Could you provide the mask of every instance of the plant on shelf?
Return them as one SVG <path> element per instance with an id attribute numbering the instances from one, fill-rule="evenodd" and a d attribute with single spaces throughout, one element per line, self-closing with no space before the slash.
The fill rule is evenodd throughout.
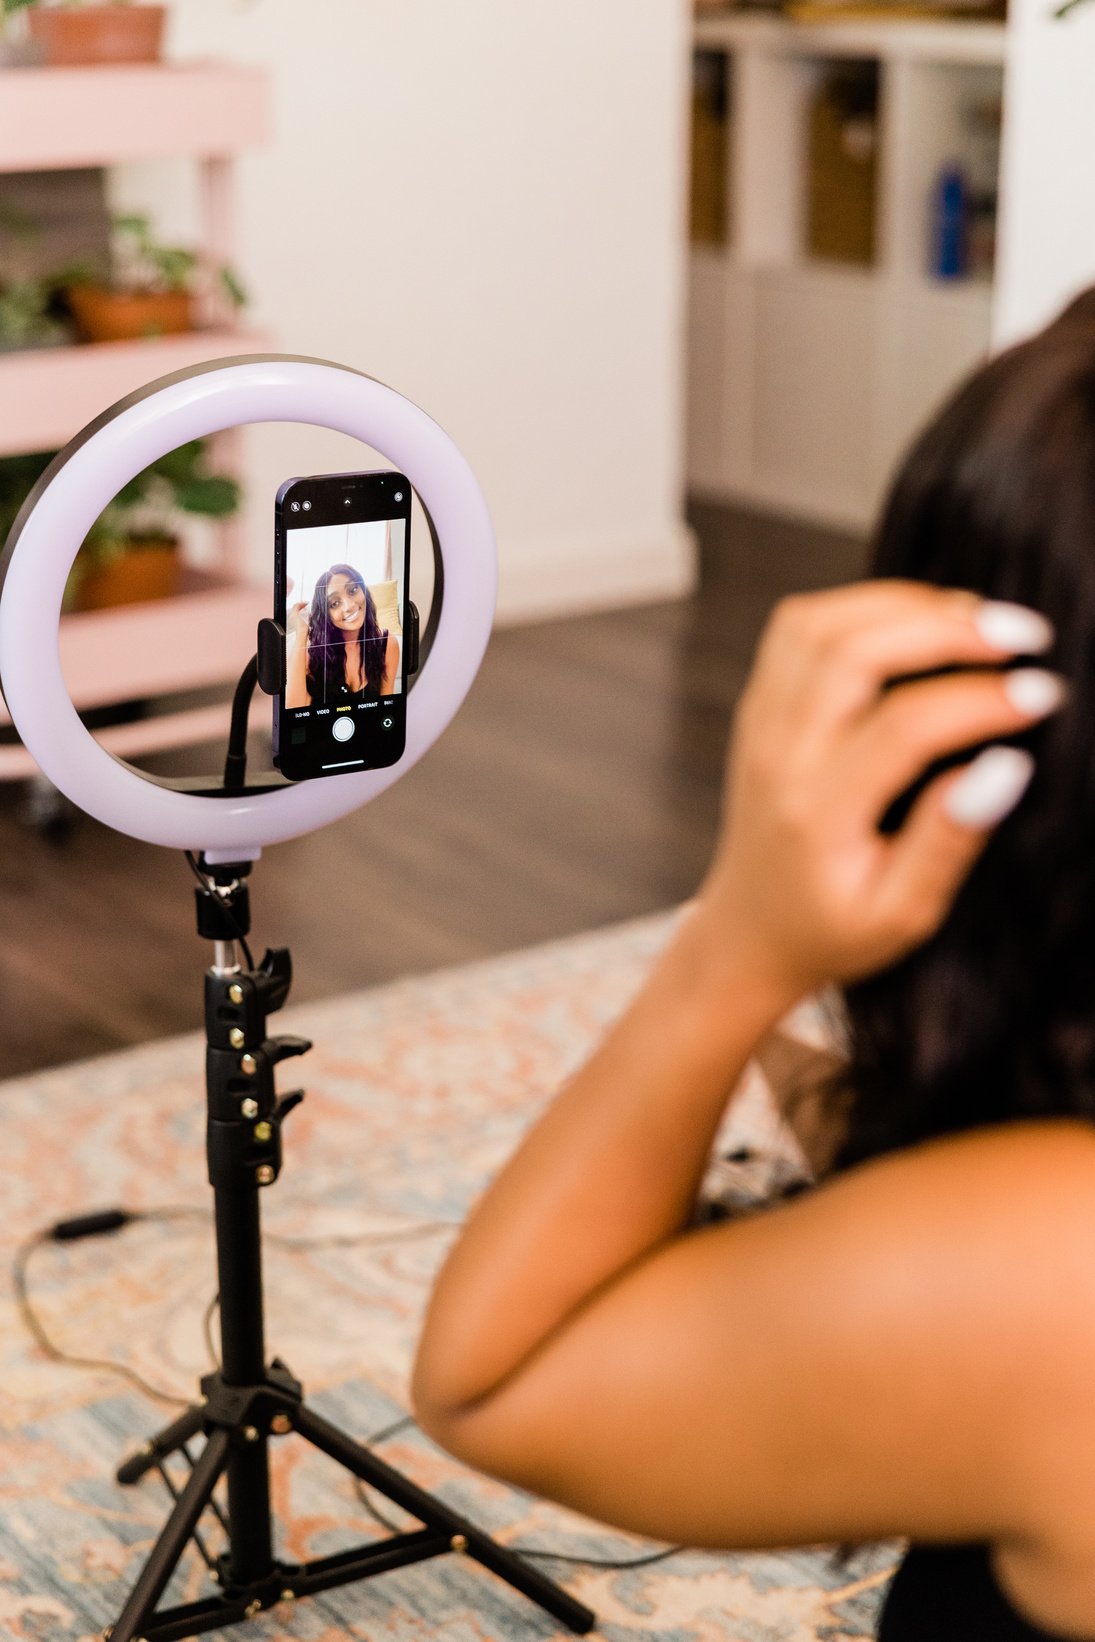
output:
<path id="1" fill-rule="evenodd" d="M 80 548 L 70 584 L 72 608 L 87 609 L 168 596 L 177 590 L 181 565 L 179 519 L 180 514 L 223 520 L 237 512 L 241 494 L 239 484 L 230 476 L 208 472 L 208 442 L 199 438 L 164 455 L 128 482 L 102 513 Z"/>
<path id="2" fill-rule="evenodd" d="M 39 226 L 31 216 L 8 203 L 0 206 L 0 353 L 54 345 L 71 340 L 70 333 L 60 316 L 57 280 L 34 273 L 31 252 L 39 237 Z"/>
<path id="3" fill-rule="evenodd" d="M 244 305 L 247 296 L 231 268 L 222 267 L 211 275 L 191 249 L 162 245 L 154 238 L 148 217 L 124 214 L 113 219 L 110 253 L 106 263 L 77 263 L 57 277 L 63 286 L 63 294 L 81 335 L 91 342 L 130 340 L 193 330 L 199 300 L 212 297 L 211 284 L 234 311 Z"/>
<path id="4" fill-rule="evenodd" d="M 88 3 L 84 0 L 71 0 L 66 4 L 48 4 L 38 0 L 0 0 L 0 14 L 5 22 L 15 13 L 25 13 L 27 48 L 49 66 L 70 66 L 157 62 L 160 57 L 167 7 L 162 4 L 132 4 L 125 0 L 109 0 L 105 3 Z"/>
<path id="5" fill-rule="evenodd" d="M 69 340 L 69 333 L 52 312 L 56 291 L 47 281 L 31 278 L 11 279 L 0 276 L 0 353 L 59 344 Z"/>
<path id="6" fill-rule="evenodd" d="M 179 530 L 181 515 L 223 520 L 237 512 L 242 494 L 233 477 L 208 471 L 209 441 L 200 438 L 167 453 L 129 481 L 101 514 L 82 545 L 65 592 L 64 609 L 85 610 L 166 597 L 177 591 L 181 566 Z M 0 458 L 0 544 L 4 541 L 28 493 L 51 462 L 54 452 Z"/>

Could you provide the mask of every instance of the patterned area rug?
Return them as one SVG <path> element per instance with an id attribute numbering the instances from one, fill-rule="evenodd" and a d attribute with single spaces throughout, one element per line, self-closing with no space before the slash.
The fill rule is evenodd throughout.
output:
<path id="1" fill-rule="evenodd" d="M 268 1351 L 289 1363 L 316 1408 L 363 1441 L 406 1413 L 408 1375 L 428 1288 L 464 1214 L 535 1117 L 630 997 L 673 924 L 672 913 L 475 965 L 279 1013 L 273 1029 L 313 1037 L 316 1047 L 299 1069 L 309 1096 L 285 1123 L 286 1166 L 276 1188 L 264 1195 Z M 0 1201 L 6 1270 L 18 1241 L 56 1220 L 107 1207 L 190 1210 L 176 1218 L 136 1223 L 116 1236 L 40 1247 L 29 1263 L 30 1293 L 51 1336 L 67 1353 L 125 1363 L 179 1403 L 157 1402 L 108 1370 L 52 1362 L 29 1337 L 7 1282 L 0 1311 L 0 1636 L 46 1642 L 90 1642 L 117 1616 L 171 1504 L 156 1474 L 127 1489 L 113 1479 L 118 1463 L 176 1415 L 211 1366 L 202 1321 L 216 1288 L 205 1167 L 202 1039 L 194 1035 L 0 1084 L 4 1166 Z M 870 1637 L 901 1542 L 865 1547 L 847 1567 L 834 1566 L 830 1548 L 738 1555 L 686 1550 L 654 1565 L 621 1571 L 543 1559 L 534 1564 L 598 1614 L 597 1636 L 613 1642 L 835 1642 Z M 453 1554 L 270 1610 L 223 1634 L 274 1642 L 380 1641 L 544 1642 L 570 1635 L 530 1601 L 469 1560 Z M 377 1447 L 384 1459 L 510 1545 L 623 1561 L 660 1549 L 466 1471 L 409 1425 Z M 330 1554 L 386 1533 L 363 1506 L 348 1475 L 292 1434 L 270 1446 L 278 1555 L 296 1562 Z M 789 1149 L 759 1067 L 749 1068 L 720 1137 L 719 1152 L 741 1144 Z M 214 1592 L 201 1558 L 189 1550 L 161 1603 L 195 1601 Z M 816 1042 L 817 1015 L 804 1005 L 788 1022 L 799 1037 Z M 205 1538 L 214 1555 L 224 1541 L 214 1521 Z M 403 1526 L 399 1508 L 375 1502 Z"/>

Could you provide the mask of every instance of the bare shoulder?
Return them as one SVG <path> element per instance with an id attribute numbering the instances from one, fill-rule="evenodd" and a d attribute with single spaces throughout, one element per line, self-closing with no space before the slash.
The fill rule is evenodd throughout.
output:
<path id="1" fill-rule="evenodd" d="M 940 1424 L 939 1438 L 958 1440 L 958 1425 L 974 1414 L 969 1398 L 985 1399 L 980 1419 L 995 1427 L 1000 1449 L 1009 1453 L 1000 1475 L 1017 1531 L 997 1537 L 991 1554 L 997 1580 L 1016 1609 L 1032 1623 L 1055 1633 L 1095 1635 L 1095 1378 L 1095 1125 L 1073 1118 L 1007 1124 L 932 1142 L 881 1161 L 844 1183 L 874 1198 L 884 1248 L 919 1247 L 941 1287 L 940 1344 L 946 1361 L 948 1337 L 958 1348 L 949 1414 Z M 948 1269 L 953 1273 L 953 1293 L 947 1298 Z"/>
<path id="2" fill-rule="evenodd" d="M 898 1282 L 879 1285 L 880 1261 L 903 1260 L 909 1284 L 928 1283 L 936 1290 L 935 1317 L 968 1350 L 979 1338 L 986 1358 L 1008 1350 L 1014 1388 L 1021 1400 L 1013 1412 L 1021 1424 L 1034 1425 L 1043 1408 L 1029 1399 L 1042 1387 L 1056 1399 L 1069 1394 L 1070 1418 L 1084 1415 L 1095 1429 L 1095 1124 L 1071 1117 L 1009 1123 L 930 1140 L 824 1181 L 815 1198 L 832 1192 L 832 1213 L 822 1216 L 837 1229 L 846 1214 L 862 1215 L 865 1248 L 862 1272 L 876 1300 L 886 1288 L 899 1304 L 913 1296 L 901 1286 L 901 1265 L 890 1273 Z M 984 1326 L 980 1336 L 966 1325 L 971 1312 Z M 1000 1389 L 1010 1383 L 1001 1366 Z"/>

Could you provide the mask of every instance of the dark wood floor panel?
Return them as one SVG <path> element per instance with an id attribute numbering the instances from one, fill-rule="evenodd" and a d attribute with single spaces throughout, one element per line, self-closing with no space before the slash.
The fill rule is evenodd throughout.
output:
<path id="1" fill-rule="evenodd" d="M 765 617 L 786 592 L 841 583 L 864 574 L 863 545 L 787 523 L 696 505 L 690 513 L 701 543 L 703 590 L 690 600 L 502 630 L 493 637 L 479 677 L 451 728 L 417 767 L 366 808 L 316 834 L 269 849 L 253 876 L 254 944 L 289 945 L 296 964 L 293 1001 L 303 1001 L 547 940 L 674 905 L 694 891 L 708 860 L 717 821 L 729 721 Z M 0 1074 L 8 1076 L 198 1026 L 207 946 L 195 934 L 191 877 L 181 854 L 132 842 L 85 818 L 60 847 L 20 821 L 18 790 L 0 787 Z M 202 749 L 151 763 L 178 772 L 216 768 L 219 749 Z"/>

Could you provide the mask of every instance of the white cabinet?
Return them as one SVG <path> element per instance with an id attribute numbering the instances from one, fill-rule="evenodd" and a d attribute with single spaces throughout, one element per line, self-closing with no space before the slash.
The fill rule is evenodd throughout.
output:
<path id="1" fill-rule="evenodd" d="M 989 351 L 995 286 L 991 276 L 939 280 L 928 273 L 931 193 L 943 165 L 969 156 L 980 139 L 970 127 L 971 112 L 1002 103 L 1005 28 L 1002 24 L 926 22 L 797 25 L 780 19 L 730 15 L 697 21 L 696 47 L 725 54 L 728 114 L 724 152 L 730 203 L 725 244 L 692 246 L 688 368 L 688 479 L 694 495 L 786 513 L 835 527 L 864 532 L 874 520 L 895 462 L 936 406 Z M 820 79 L 836 64 L 850 61 L 877 65 L 874 257 L 868 265 L 812 258 L 806 229 L 810 106 Z"/>

